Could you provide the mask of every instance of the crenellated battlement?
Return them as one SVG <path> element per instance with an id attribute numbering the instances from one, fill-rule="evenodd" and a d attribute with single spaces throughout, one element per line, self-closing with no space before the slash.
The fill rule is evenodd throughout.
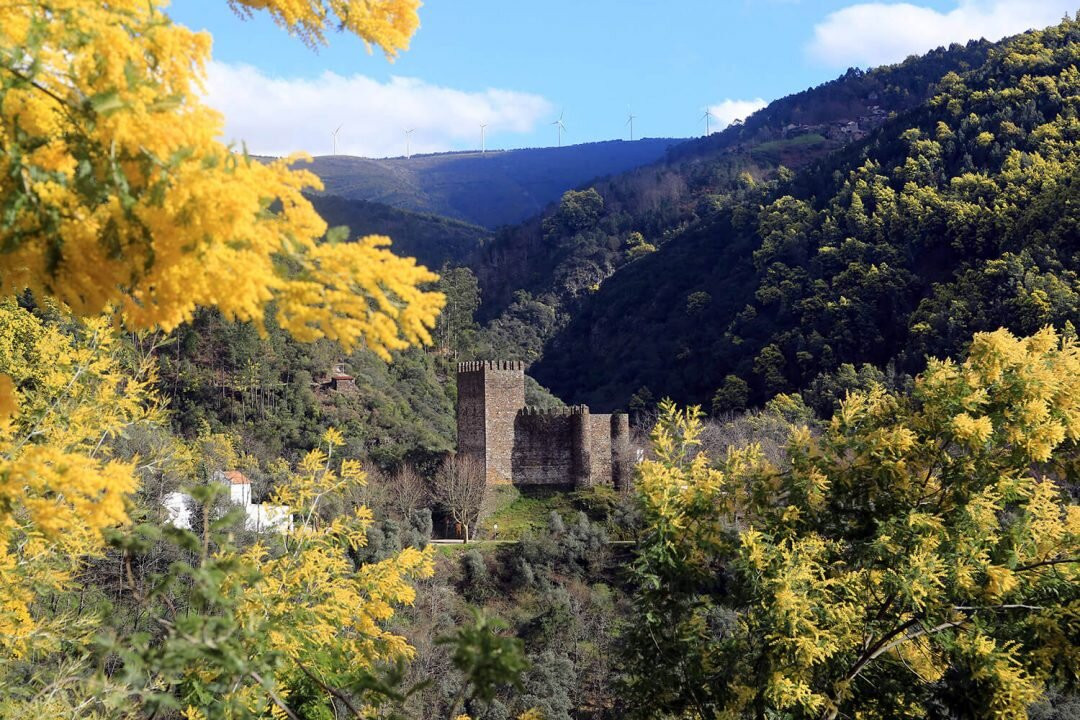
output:
<path id="1" fill-rule="evenodd" d="M 497 371 L 524 372 L 524 362 L 517 360 L 483 360 L 479 361 L 470 361 L 458 363 L 458 374 L 470 373 L 488 371 Z"/>
<path id="2" fill-rule="evenodd" d="M 537 417 L 564 417 L 578 415 L 589 415 L 590 409 L 584 405 L 577 405 L 575 406 L 567 406 L 555 408 L 541 408 L 533 406 L 528 406 L 518 411 L 518 416 Z"/>

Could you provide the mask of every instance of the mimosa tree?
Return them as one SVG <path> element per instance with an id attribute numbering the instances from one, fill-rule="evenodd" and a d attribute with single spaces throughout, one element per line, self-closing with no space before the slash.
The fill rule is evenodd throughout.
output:
<path id="1" fill-rule="evenodd" d="M 1004 331 L 976 335 L 964 362 L 932 361 L 909 397 L 878 389 L 850 395 L 819 438 L 801 427 L 792 433 L 786 468 L 769 465 L 753 444 L 714 461 L 696 450 L 701 427 L 696 410 L 681 412 L 666 403 L 653 437 L 658 459 L 642 463 L 639 487 L 647 528 L 634 571 L 642 585 L 633 635 L 630 692 L 642 716 L 712 717 L 871 718 L 925 717 L 934 708 L 963 717 L 1023 718 L 1048 685 L 1075 683 L 1080 663 L 1080 510 L 1073 497 L 1080 475 L 1080 346 L 1048 329 L 1022 340 Z"/>
<path id="2" fill-rule="evenodd" d="M 146 595 L 127 569 L 125 584 L 152 619 L 152 632 L 95 641 L 104 617 L 87 617 L 80 593 L 77 613 L 68 613 L 65 598 L 85 560 L 104 553 L 107 538 L 130 559 L 146 542 L 114 532 L 128 523 L 128 497 L 136 487 L 136 461 L 112 456 L 111 442 L 135 425 L 159 420 L 158 402 L 151 391 L 152 364 L 125 361 L 115 328 L 172 330 L 200 307 L 216 307 L 229 320 L 277 323 L 301 341 L 329 338 L 347 349 L 361 344 L 388 360 L 392 351 L 427 341 L 444 298 L 425 287 L 437 277 L 411 259 L 394 256 L 385 237 L 348 238 L 327 228 L 302 193 L 321 186 L 313 174 L 293 168 L 294 158 L 262 163 L 221 142 L 222 118 L 200 99 L 211 38 L 171 22 L 161 1 L 38 0 L 0 4 L 0 295 L 9 297 L 0 308 L 0 668 L 0 709 L 5 717 L 128 717 L 184 699 L 188 717 L 296 716 L 282 694 L 293 685 L 313 683 L 321 703 L 350 703 L 344 692 L 379 664 L 408 658 L 408 644 L 379 626 L 413 596 L 406 579 L 430 572 L 429 556 L 413 550 L 363 569 L 352 567 L 348 552 L 364 541 L 366 509 L 325 527 L 304 521 L 286 540 L 283 555 L 258 546 L 242 553 L 204 534 L 195 565 L 178 564 Z M 267 12 L 288 32 L 315 46 L 334 28 L 352 32 L 391 58 L 405 47 L 418 24 L 418 0 L 228 0 L 239 14 Z M 313 453 L 279 493 L 299 511 L 313 510 L 319 496 L 363 479 L 356 465 L 331 466 L 328 455 Z M 59 326 L 48 326 L 9 299 L 27 289 L 38 302 L 58 302 Z M 96 644 L 105 642 L 110 660 L 91 673 Z M 181 532 L 177 542 L 198 552 L 199 541 Z M 180 608 L 170 588 L 177 584 L 189 594 Z M 37 673 L 55 653 L 54 670 Z"/>

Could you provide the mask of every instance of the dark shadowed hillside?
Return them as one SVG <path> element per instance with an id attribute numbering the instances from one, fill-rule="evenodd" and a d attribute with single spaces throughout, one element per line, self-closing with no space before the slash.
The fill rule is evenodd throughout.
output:
<path id="1" fill-rule="evenodd" d="M 1080 23 L 1067 20 L 1057 27 L 1020 36 L 993 47 L 986 62 L 968 73 L 946 73 L 926 101 L 889 120 L 868 137 L 801 171 L 735 192 L 657 249 L 622 268 L 574 307 L 573 317 L 534 369 L 537 379 L 570 401 L 607 406 L 666 395 L 730 409 L 800 388 L 824 395 L 840 393 L 862 364 L 864 376 L 919 371 L 928 355 L 943 357 L 960 353 L 974 332 L 1003 326 L 1025 335 L 1049 324 L 1060 328 L 1080 317 L 1080 220 L 1076 219 L 1079 129 L 1074 110 L 1080 94 L 1075 66 L 1080 60 Z"/>
<path id="2" fill-rule="evenodd" d="M 710 229 L 720 212 L 742 206 L 757 195 L 763 185 L 819 161 L 849 145 L 860 142 L 895 115 L 916 107 L 930 97 L 934 83 L 948 72 L 965 72 L 984 63 L 991 44 L 984 41 L 942 48 L 895 65 L 867 71 L 852 70 L 829 83 L 780 99 L 727 130 L 673 146 L 665 160 L 596 182 L 588 193 L 568 193 L 559 205 L 521 225 L 502 229 L 473 262 L 483 290 L 482 318 L 489 322 L 489 340 L 493 353 L 517 354 L 531 361 L 539 358 L 544 344 L 583 307 L 593 308 L 591 297 L 651 253 L 684 236 L 706 243 L 721 242 Z M 626 283 L 641 282 L 658 292 L 679 279 L 666 276 L 640 277 L 633 273 Z M 605 402 L 600 386 L 581 378 L 593 401 Z M 702 272 L 694 257 L 686 257 L 687 266 L 670 272 L 678 274 Z M 603 367 L 604 384 L 611 383 L 611 368 Z M 560 360 L 546 357 L 545 368 Z"/>
<path id="3" fill-rule="evenodd" d="M 403 209 L 446 216 L 490 228 L 520 222 L 539 212 L 565 192 L 597 178 L 655 162 L 678 140 L 659 138 L 627 142 L 618 140 L 551 148 L 418 155 L 408 158 L 370 159 L 346 156 L 317 156 L 310 167 L 325 183 L 325 193 L 347 198 L 377 202 Z"/>
<path id="4" fill-rule="evenodd" d="M 418 258 L 418 263 L 437 270 L 445 263 L 460 264 L 480 247 L 492 234 L 487 229 L 464 222 L 437 215 L 407 211 L 379 203 L 348 199 L 331 195 L 318 195 L 310 198 L 314 206 L 330 227 L 347 226 L 353 235 L 385 235 L 391 237 L 395 254 Z"/>

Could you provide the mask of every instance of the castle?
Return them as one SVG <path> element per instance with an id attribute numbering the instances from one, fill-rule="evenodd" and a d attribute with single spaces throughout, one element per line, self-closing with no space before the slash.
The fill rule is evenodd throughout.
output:
<path id="1" fill-rule="evenodd" d="M 629 456 L 629 420 L 626 414 L 594 414 L 585 406 L 545 410 L 526 406 L 524 389 L 524 364 L 519 361 L 477 361 L 459 363 L 457 378 L 458 405 L 457 418 L 459 453 L 473 457 L 481 466 L 489 483 L 511 483 L 517 486 L 547 486 L 569 489 L 605 485 L 621 490 L 630 487 L 632 471 Z"/>

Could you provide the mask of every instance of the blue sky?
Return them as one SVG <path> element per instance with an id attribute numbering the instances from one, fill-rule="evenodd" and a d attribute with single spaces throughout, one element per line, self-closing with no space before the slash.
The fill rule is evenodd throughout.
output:
<path id="1" fill-rule="evenodd" d="M 942 44 L 982 36 L 992 39 L 1054 21 L 1077 6 L 1077 0 L 913 0 L 909 3 L 826 0 L 429 0 L 421 10 L 421 27 L 408 50 L 391 65 L 380 53 L 368 55 L 359 39 L 332 34 L 329 46 L 313 51 L 279 29 L 266 16 L 242 21 L 220 0 L 173 0 L 170 13 L 177 22 L 213 33 L 215 52 L 208 85 L 209 101 L 226 115 L 226 138 L 245 141 L 253 152 L 273 154 L 302 150 L 318 155 L 332 152 L 330 133 L 339 125 L 338 152 L 376 157 L 405 153 L 403 127 L 417 128 L 411 137 L 412 152 L 478 148 L 481 122 L 487 122 L 487 148 L 553 145 L 557 135 L 550 123 L 565 111 L 565 144 L 628 137 L 627 108 L 634 108 L 636 136 L 684 137 L 705 132 L 700 119 L 707 104 L 724 123 L 746 114 L 762 103 L 828 80 L 853 65 L 863 67 L 895 61 Z"/>

